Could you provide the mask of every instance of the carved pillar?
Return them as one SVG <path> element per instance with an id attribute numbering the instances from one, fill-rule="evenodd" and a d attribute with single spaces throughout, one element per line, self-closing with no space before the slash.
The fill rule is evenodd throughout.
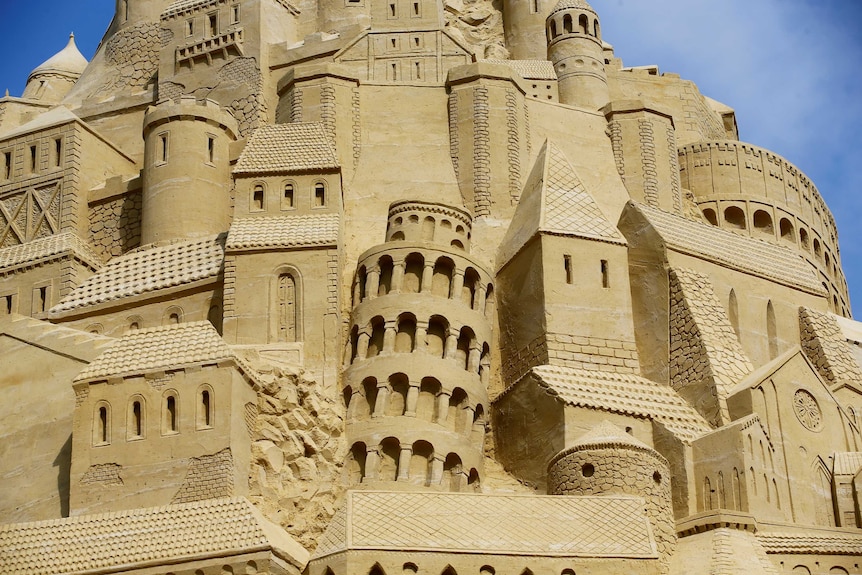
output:
<path id="1" fill-rule="evenodd" d="M 380 272 L 379 268 L 375 266 L 376 267 L 370 269 L 367 274 L 366 285 L 366 298 L 371 299 L 376 298 L 378 294 L 380 276 Z"/>
<path id="2" fill-rule="evenodd" d="M 451 396 L 450 392 L 442 391 L 437 397 L 437 423 L 443 424 L 447 420 L 448 414 L 449 401 Z"/>
<path id="3" fill-rule="evenodd" d="M 403 281 L 405 267 L 406 263 L 402 260 L 393 262 L 393 267 L 391 285 L 391 293 L 395 294 L 400 293 Z"/>
<path id="4" fill-rule="evenodd" d="M 390 390 L 385 382 L 378 383 L 377 390 L 377 395 L 374 408 L 372 415 L 373 418 L 381 417 L 385 415 L 386 409 L 388 402 Z"/>
<path id="5" fill-rule="evenodd" d="M 478 373 L 480 364 L 481 350 L 477 342 L 472 342 L 469 351 L 468 359 L 467 364 L 467 370 L 474 373 Z"/>
<path id="6" fill-rule="evenodd" d="M 475 408 L 469 405 L 464 408 L 465 410 L 465 414 L 464 429 L 456 431 L 464 434 L 469 435 L 472 430 L 473 423 L 475 412 Z"/>
<path id="7" fill-rule="evenodd" d="M 423 293 L 430 293 L 432 286 L 434 264 L 433 263 L 426 263 L 425 266 L 422 277 L 422 280 L 420 292 Z"/>
<path id="8" fill-rule="evenodd" d="M 480 359 L 480 363 L 479 372 L 480 380 L 483 386 L 487 389 L 490 377 L 490 358 L 486 355 Z"/>
<path id="9" fill-rule="evenodd" d="M 458 300 L 460 299 L 464 284 L 464 271 L 456 271 L 455 275 L 453 279 L 452 288 L 449 298 Z"/>
<path id="10" fill-rule="evenodd" d="M 382 352 L 391 353 L 395 351 L 396 327 L 396 321 L 386 321 L 385 326 L 383 348 Z"/>
<path id="11" fill-rule="evenodd" d="M 485 308 L 485 302 L 487 287 L 480 281 L 476 291 L 475 301 L 473 303 L 473 309 L 480 313 L 484 314 Z"/>
<path id="12" fill-rule="evenodd" d="M 357 353 L 356 359 L 365 359 L 367 355 L 370 341 L 370 334 L 366 332 L 360 332 L 358 336 Z"/>
<path id="13" fill-rule="evenodd" d="M 362 286 L 358 276 L 354 285 L 353 296 L 353 305 L 354 307 L 359 304 L 362 300 L 363 295 L 361 291 Z"/>
<path id="14" fill-rule="evenodd" d="M 425 353 L 427 349 L 427 340 L 426 342 L 427 334 L 428 322 L 417 322 L 416 327 L 416 337 L 415 342 L 414 351 L 422 353 Z"/>
<path id="15" fill-rule="evenodd" d="M 361 392 L 361 387 L 359 388 L 351 390 L 351 396 L 349 400 L 349 404 L 347 408 L 346 416 L 349 421 L 355 417 L 356 405 L 356 396 L 363 395 Z"/>
<path id="16" fill-rule="evenodd" d="M 435 453 L 433 456 L 431 467 L 431 472 L 430 485 L 437 485 L 441 483 L 443 477 L 444 465 L 444 459 L 442 455 Z"/>
<path id="17" fill-rule="evenodd" d="M 404 416 L 416 417 L 416 412 L 420 390 L 420 386 L 419 382 L 411 382 L 408 391 L 406 401 L 405 411 Z"/>
<path id="18" fill-rule="evenodd" d="M 365 469 L 365 476 L 362 480 L 368 479 L 370 480 L 377 479 L 380 462 L 379 450 L 377 446 L 369 447 L 367 449 Z"/>
<path id="19" fill-rule="evenodd" d="M 409 481 L 409 472 L 410 462 L 412 455 L 412 446 L 403 444 L 402 443 L 399 460 L 398 467 L 397 481 Z"/>

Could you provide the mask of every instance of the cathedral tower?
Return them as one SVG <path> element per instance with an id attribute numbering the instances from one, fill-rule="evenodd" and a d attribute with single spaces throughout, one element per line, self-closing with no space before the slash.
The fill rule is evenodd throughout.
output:
<path id="1" fill-rule="evenodd" d="M 559 82 L 560 101 L 565 104 L 597 110 L 609 102 L 609 91 L 605 66 L 599 19 L 594 9 L 584 0 L 560 0 L 546 19 L 546 32 L 548 44 L 548 57 L 553 63 Z"/>

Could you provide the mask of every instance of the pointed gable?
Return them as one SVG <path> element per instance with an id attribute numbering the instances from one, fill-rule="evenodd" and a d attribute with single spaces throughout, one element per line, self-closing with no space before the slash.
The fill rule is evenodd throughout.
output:
<path id="1" fill-rule="evenodd" d="M 584 238 L 624 245 L 625 241 L 620 232 L 606 218 L 561 150 L 551 140 L 546 140 L 529 176 L 519 203 L 498 254 L 498 262 L 502 265 L 506 263 L 527 243 L 536 235 L 545 234 Z"/>

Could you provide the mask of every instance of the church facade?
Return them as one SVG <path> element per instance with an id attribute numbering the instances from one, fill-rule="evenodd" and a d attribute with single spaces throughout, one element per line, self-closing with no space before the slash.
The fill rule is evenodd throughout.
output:
<path id="1" fill-rule="evenodd" d="M 116 13 L 92 62 L 73 43 L 32 71 L 22 96 L 0 98 L 0 479 L 0 572 L 12 574 L 303 575 L 862 574 L 862 324 L 853 321 L 834 220 L 813 181 L 779 154 L 739 140 L 734 110 L 700 93 L 695 83 L 652 66 L 625 66 L 604 37 L 599 10 L 583 0 L 117 0 Z"/>

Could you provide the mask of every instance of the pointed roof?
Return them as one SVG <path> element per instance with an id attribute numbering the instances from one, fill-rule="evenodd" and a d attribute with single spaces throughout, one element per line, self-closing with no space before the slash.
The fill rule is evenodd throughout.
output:
<path id="1" fill-rule="evenodd" d="M 74 34 L 70 34 L 69 40 L 65 48 L 40 65 L 31 72 L 28 81 L 34 77 L 43 74 L 58 74 L 67 76 L 80 77 L 88 63 L 87 59 L 81 54 L 76 45 L 74 39 Z"/>
<path id="2" fill-rule="evenodd" d="M 261 174 L 297 172 L 319 170 L 337 170 L 340 166 L 332 145 L 321 123 L 294 123 L 265 125 L 255 130 L 241 155 L 233 172 L 235 174 Z"/>
<path id="3" fill-rule="evenodd" d="M 508 230 L 498 253 L 498 262 L 503 266 L 528 242 L 537 234 L 546 234 L 585 238 L 622 245 L 626 243 L 621 233 L 608 220 L 594 199 L 587 190 L 563 152 L 550 140 L 546 140 L 533 167 Z"/>
<path id="4" fill-rule="evenodd" d="M 0 564 L 7 575 L 48 575 L 58 573 L 100 573 L 115 572 L 118 566 L 125 572 L 155 565 L 186 563 L 252 552 L 269 551 L 302 571 L 308 559 L 307 551 L 279 527 L 270 522 L 245 498 L 224 498 L 163 506 L 26 523 L 0 525 Z"/>
<path id="5" fill-rule="evenodd" d="M 212 325 L 207 321 L 176 324 L 132 331 L 119 340 L 97 358 L 76 377 L 75 382 L 123 376 L 140 375 L 170 368 L 176 369 L 192 365 L 207 365 L 235 359 L 233 353 Z"/>

